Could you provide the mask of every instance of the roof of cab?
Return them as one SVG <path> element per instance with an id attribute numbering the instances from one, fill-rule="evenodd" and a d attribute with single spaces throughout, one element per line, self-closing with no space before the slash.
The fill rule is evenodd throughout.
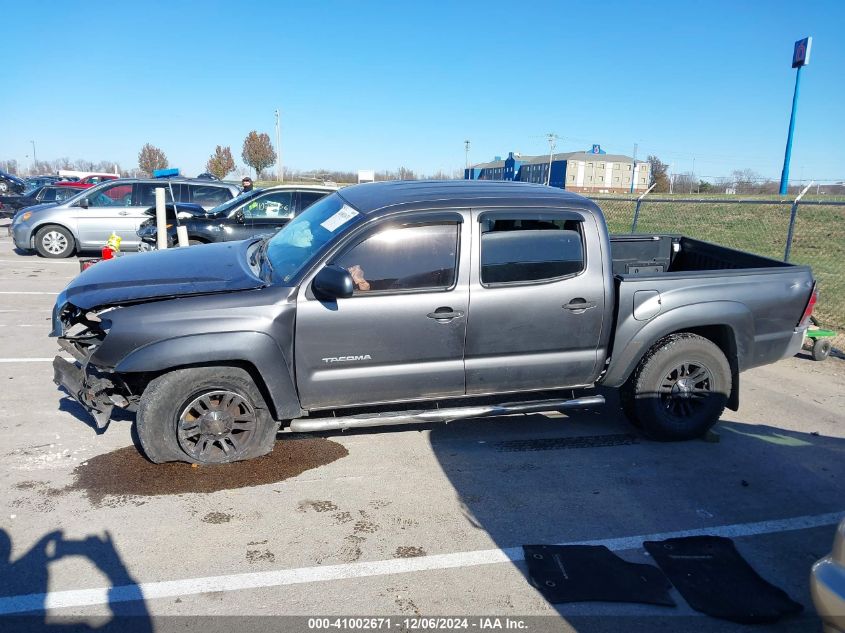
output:
<path id="1" fill-rule="evenodd" d="M 428 205 L 439 207 L 454 204 L 462 207 L 471 206 L 501 206 L 511 204 L 518 206 L 560 204 L 589 208 L 594 205 L 587 199 L 575 193 L 554 187 L 522 182 L 463 180 L 445 181 L 387 181 L 350 186 L 340 190 L 339 195 L 349 204 L 360 212 L 369 214 L 390 207 Z"/>

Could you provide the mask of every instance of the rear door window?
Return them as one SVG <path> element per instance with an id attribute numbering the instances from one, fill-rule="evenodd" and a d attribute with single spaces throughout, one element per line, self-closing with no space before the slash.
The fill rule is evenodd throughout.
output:
<path id="1" fill-rule="evenodd" d="M 293 202 L 294 192 L 290 191 L 277 191 L 258 196 L 242 207 L 245 218 L 267 220 L 290 219 L 293 215 Z"/>
<path id="2" fill-rule="evenodd" d="M 187 185 L 190 191 L 191 201 L 204 207 L 214 207 L 231 199 L 232 195 L 231 191 L 226 187 L 222 187 L 203 185 L 192 185 Z"/>
<path id="3" fill-rule="evenodd" d="M 177 201 L 181 201 L 180 189 L 181 185 L 177 183 L 160 182 L 162 183 L 138 183 L 136 186 L 136 193 L 139 206 L 148 207 L 155 206 L 155 190 L 162 187 L 165 191 L 165 199 L 166 203 L 172 202 L 171 193 L 171 185 L 173 195 Z"/>
<path id="4" fill-rule="evenodd" d="M 495 213 L 481 219 L 481 284 L 491 284 L 539 282 L 577 274 L 585 269 L 585 260 L 582 236 L 582 223 L 565 213 L 558 217 L 548 212 L 532 216 L 518 213 L 510 217 L 505 214 Z"/>

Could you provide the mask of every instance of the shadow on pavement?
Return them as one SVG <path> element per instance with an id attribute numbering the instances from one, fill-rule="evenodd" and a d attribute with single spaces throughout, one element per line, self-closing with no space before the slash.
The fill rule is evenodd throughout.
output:
<path id="1" fill-rule="evenodd" d="M 772 426 L 731 421 L 719 423 L 715 440 L 671 443 L 652 442 L 635 434 L 610 393 L 606 408 L 552 417 L 537 414 L 449 424 L 431 428 L 430 442 L 434 453 L 454 489 L 469 526 L 484 531 L 501 548 L 635 536 L 838 512 L 845 508 L 841 485 L 845 452 L 845 440 L 784 430 Z M 809 594 L 808 579 L 811 563 L 831 548 L 834 526 L 738 539 L 739 550 L 764 578 L 779 586 L 805 606 L 805 615 L 754 629 L 760 631 L 815 631 L 819 627 Z M 697 614 L 676 594 L 679 609 L 610 603 L 551 604 L 577 631 L 741 631 L 746 627 Z M 621 553 L 630 562 L 652 562 L 641 547 Z M 525 565 L 517 562 L 529 592 L 530 588 Z M 478 582 L 483 586 L 485 574 L 478 572 Z"/>
<path id="2" fill-rule="evenodd" d="M 145 632 L 154 630 L 140 590 L 121 559 L 108 532 L 103 536 L 91 535 L 81 540 L 65 538 L 62 531 L 49 532 L 16 560 L 12 560 L 12 540 L 5 530 L 0 530 L 0 631 L 122 631 Z M 112 618 L 96 618 L 101 622 L 92 624 L 80 619 L 53 615 L 48 617 L 46 610 L 50 563 L 73 556 L 86 558 L 109 580 L 108 604 Z"/>

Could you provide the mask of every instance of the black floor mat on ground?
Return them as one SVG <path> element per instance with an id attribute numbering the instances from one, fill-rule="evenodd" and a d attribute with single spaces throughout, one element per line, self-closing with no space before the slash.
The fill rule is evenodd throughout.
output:
<path id="1" fill-rule="evenodd" d="M 694 610 L 716 617 L 740 623 L 756 623 L 773 622 L 785 616 L 800 613 L 803 609 L 802 605 L 791 600 L 785 592 L 764 580 L 745 560 L 738 551 L 731 539 L 712 536 L 701 536 L 644 542 L 644 546 L 672 583 Z"/>
<path id="2" fill-rule="evenodd" d="M 651 565 L 626 562 L 604 546 L 577 546 L 525 545 L 523 548 L 531 582 L 550 603 L 593 601 L 641 603 L 670 606 L 676 605 L 668 592 L 671 586 L 664 575 L 658 568 Z"/>

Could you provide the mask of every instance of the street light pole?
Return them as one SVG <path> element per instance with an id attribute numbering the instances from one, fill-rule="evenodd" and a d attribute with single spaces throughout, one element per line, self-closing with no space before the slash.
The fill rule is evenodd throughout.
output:
<path id="1" fill-rule="evenodd" d="M 552 171 L 553 154 L 556 143 L 557 136 L 553 133 L 549 133 L 547 137 L 549 144 L 550 149 L 549 152 L 549 159 L 548 172 L 546 178 L 546 186 L 550 186 L 551 169 Z"/>
<path id="2" fill-rule="evenodd" d="M 32 144 L 33 150 L 33 166 L 34 170 L 37 170 L 37 161 L 35 143 L 33 139 L 29 142 Z"/>
<path id="3" fill-rule="evenodd" d="M 633 151 L 632 173 L 631 182 L 630 193 L 633 194 L 635 189 L 636 169 L 636 160 L 637 156 L 638 144 L 634 142 Z"/>
<path id="4" fill-rule="evenodd" d="M 471 179 L 469 172 L 469 168 L 468 155 L 470 147 L 470 140 L 464 140 L 465 148 L 465 179 Z"/>
<path id="5" fill-rule="evenodd" d="M 284 177 L 282 155 L 282 150 L 280 140 L 280 112 L 276 108 L 275 113 L 276 144 L 278 155 L 278 178 L 279 182 L 284 182 Z"/>

